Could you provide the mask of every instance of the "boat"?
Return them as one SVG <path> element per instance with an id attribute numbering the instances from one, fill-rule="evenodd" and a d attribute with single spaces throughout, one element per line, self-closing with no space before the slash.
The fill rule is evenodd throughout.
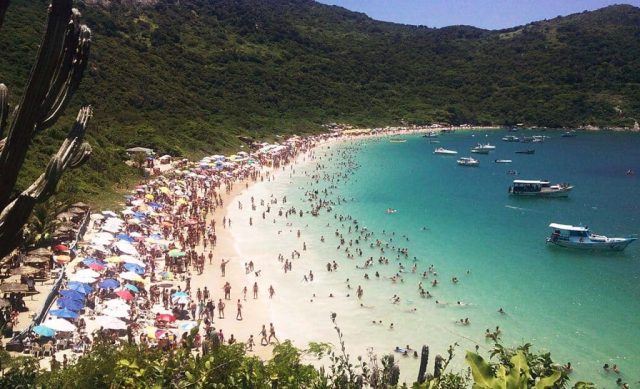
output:
<path id="1" fill-rule="evenodd" d="M 388 208 L 386 211 L 387 214 L 393 214 L 397 212 L 397 210 L 392 208 Z"/>
<path id="2" fill-rule="evenodd" d="M 563 247 L 610 251 L 622 251 L 631 243 L 638 238 L 631 236 L 622 238 L 616 237 L 611 238 L 601 235 L 593 234 L 587 226 L 577 226 L 552 223 L 548 226 L 553 229 L 551 235 L 547 238 L 547 242 Z"/>
<path id="3" fill-rule="evenodd" d="M 392 143 L 404 143 L 408 141 L 405 139 L 393 139 L 393 138 L 389 140 Z"/>
<path id="4" fill-rule="evenodd" d="M 424 138 L 435 138 L 439 136 L 438 133 L 431 131 L 433 132 L 429 132 L 423 135 Z"/>
<path id="5" fill-rule="evenodd" d="M 512 135 L 508 135 L 502 138 L 502 140 L 506 142 L 520 142 L 520 138 L 516 136 Z"/>
<path id="6" fill-rule="evenodd" d="M 462 166 L 478 167 L 480 163 L 479 161 L 473 158 L 469 157 L 463 157 L 459 159 L 458 158 L 457 163 Z"/>
<path id="7" fill-rule="evenodd" d="M 475 147 L 471 149 L 472 154 L 473 153 L 482 154 L 487 154 L 491 151 L 495 150 L 495 146 L 488 144 L 490 143 L 484 144 L 477 143 L 479 144 Z"/>
<path id="8" fill-rule="evenodd" d="M 525 150 L 517 151 L 514 153 L 519 154 L 534 154 L 535 152 L 535 150 L 533 149 L 529 149 Z"/>
<path id="9" fill-rule="evenodd" d="M 441 142 L 437 140 L 430 140 L 430 142 L 428 143 L 434 144 L 438 144 Z"/>
<path id="10" fill-rule="evenodd" d="M 506 159 L 497 159 L 493 162 L 498 163 L 512 163 L 512 160 Z"/>
<path id="11" fill-rule="evenodd" d="M 572 131 L 568 131 L 562 134 L 561 137 L 576 137 L 577 135 L 575 130 L 570 130 Z"/>
<path id="12" fill-rule="evenodd" d="M 436 148 L 433 153 L 435 154 L 446 155 L 454 155 L 458 154 L 458 152 L 453 150 L 449 150 L 441 147 L 437 148 Z"/>
<path id="13" fill-rule="evenodd" d="M 567 197 L 569 193 L 568 192 L 574 187 L 568 183 L 552 184 L 548 181 L 544 180 L 514 180 L 512 186 L 510 186 L 508 190 L 509 194 L 517 196 L 546 197 Z"/>
<path id="14" fill-rule="evenodd" d="M 535 143 L 540 143 L 545 141 L 548 137 L 543 135 L 536 135 L 532 136 L 532 142 Z"/>

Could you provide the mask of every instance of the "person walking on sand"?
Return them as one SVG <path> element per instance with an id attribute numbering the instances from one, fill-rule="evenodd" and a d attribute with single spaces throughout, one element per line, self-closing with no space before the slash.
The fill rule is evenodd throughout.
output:
<path id="1" fill-rule="evenodd" d="M 268 291 L 269 291 L 269 298 L 271 299 L 275 293 L 275 290 L 271 284 Z"/>
<path id="2" fill-rule="evenodd" d="M 254 282 L 253 289 L 253 298 L 256 299 L 258 298 L 258 286 L 257 282 Z"/>
<path id="3" fill-rule="evenodd" d="M 238 299 L 237 302 L 237 311 L 236 320 L 242 320 L 242 305 L 240 299 Z"/>
<path id="4" fill-rule="evenodd" d="M 279 341 L 275 333 L 275 329 L 272 322 L 270 324 L 269 336 L 267 342 L 270 343 L 271 343 L 271 339 L 274 338 L 278 345 L 279 343 Z"/>
<path id="5" fill-rule="evenodd" d="M 219 317 L 220 319 L 224 319 L 224 313 L 225 303 L 221 300 L 223 299 L 219 299 L 218 308 Z"/>
<path id="6" fill-rule="evenodd" d="M 255 345 L 255 343 L 254 339 L 253 334 L 251 334 L 246 344 L 247 351 L 248 351 L 252 352 Z"/>
<path id="7" fill-rule="evenodd" d="M 262 346 L 267 346 L 269 343 L 267 337 L 267 332 L 266 327 L 263 323 L 262 328 L 260 331 L 261 338 L 260 342 Z"/>

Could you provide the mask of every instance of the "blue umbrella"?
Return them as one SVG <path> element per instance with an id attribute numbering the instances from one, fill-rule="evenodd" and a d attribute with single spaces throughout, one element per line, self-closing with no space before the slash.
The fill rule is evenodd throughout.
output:
<path id="1" fill-rule="evenodd" d="M 66 298 L 61 298 L 63 299 L 58 299 L 57 303 L 58 307 L 63 308 L 65 308 L 69 310 L 78 311 L 84 308 L 84 302 L 77 300 L 70 299 Z"/>
<path id="2" fill-rule="evenodd" d="M 67 283 L 67 288 L 71 290 L 77 291 L 83 294 L 87 294 L 93 291 L 93 288 L 89 285 L 85 283 L 77 282 L 72 282 L 74 281 Z"/>
<path id="3" fill-rule="evenodd" d="M 134 213 L 134 217 L 139 218 L 137 219 L 142 219 L 146 218 L 146 216 L 143 212 L 139 212 L 139 211 Z"/>
<path id="4" fill-rule="evenodd" d="M 60 293 L 63 297 L 72 299 L 77 300 L 84 300 L 85 296 L 84 294 L 75 290 L 61 290 Z"/>
<path id="5" fill-rule="evenodd" d="M 100 282 L 98 286 L 103 289 L 115 288 L 119 286 L 120 285 L 119 281 L 118 281 L 114 279 L 106 279 L 101 282 Z"/>
<path id="6" fill-rule="evenodd" d="M 124 288 L 126 288 L 133 292 L 139 292 L 139 289 L 135 286 L 130 284 L 126 284 L 125 283 Z"/>
<path id="7" fill-rule="evenodd" d="M 88 266 L 94 263 L 99 263 L 98 259 L 91 257 L 87 257 L 81 262 L 85 265 Z"/>
<path id="8" fill-rule="evenodd" d="M 136 264 L 132 263 L 125 263 L 123 266 L 126 270 L 134 272 L 137 274 L 141 275 L 144 274 L 145 270 L 144 268 Z"/>
<path id="9" fill-rule="evenodd" d="M 130 237 L 129 235 L 123 234 L 118 234 L 117 236 L 116 234 L 116 239 L 130 242 L 134 242 L 134 238 Z"/>
<path id="10" fill-rule="evenodd" d="M 48 327 L 42 325 L 38 325 L 38 326 L 33 327 L 32 331 L 37 334 L 41 336 L 47 337 L 51 337 L 55 335 L 55 331 L 52 329 Z"/>
<path id="11" fill-rule="evenodd" d="M 163 206 L 156 202 L 151 202 L 147 204 L 149 206 L 155 209 L 160 208 Z"/>
<path id="12" fill-rule="evenodd" d="M 68 309 L 66 308 L 62 308 L 64 309 L 52 310 L 49 312 L 50 314 L 57 317 L 68 318 L 74 319 L 78 317 L 79 315 L 78 313 Z"/>
<path id="13" fill-rule="evenodd" d="M 182 297 L 188 297 L 188 293 L 182 291 L 180 292 L 175 292 L 172 296 L 173 298 Z"/>

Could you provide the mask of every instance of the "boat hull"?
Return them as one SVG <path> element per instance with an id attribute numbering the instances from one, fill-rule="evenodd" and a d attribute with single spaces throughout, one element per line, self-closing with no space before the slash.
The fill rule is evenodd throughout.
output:
<path id="1" fill-rule="evenodd" d="M 573 240 L 568 240 L 547 238 L 547 242 L 555 245 L 561 247 L 585 250 L 612 251 L 623 251 L 631 243 L 638 238 L 619 238 L 607 241 L 592 241 L 588 239 L 582 242 Z"/>
<path id="2" fill-rule="evenodd" d="M 569 190 L 563 190 L 561 191 L 538 192 L 510 192 L 511 196 L 528 197 L 537 197 L 556 198 L 569 197 Z"/>

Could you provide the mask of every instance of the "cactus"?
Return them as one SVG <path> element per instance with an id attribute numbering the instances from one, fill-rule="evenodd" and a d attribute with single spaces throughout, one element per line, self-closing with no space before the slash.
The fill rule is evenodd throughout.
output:
<path id="1" fill-rule="evenodd" d="M 65 170 L 77 167 L 87 159 L 91 152 L 91 148 L 83 139 L 92 111 L 91 106 L 81 108 L 74 124 L 57 153 L 51 157 L 45 171 L 24 191 L 16 193 L 16 181 L 34 136 L 53 125 L 62 114 L 69 100 L 78 87 L 87 64 L 91 39 L 91 31 L 79 22 L 80 13 L 72 7 L 72 0 L 53 0 L 49 8 L 48 20 L 36 61 L 33 67 L 21 101 L 8 126 L 8 89 L 0 83 L 0 160 L 0 257 L 6 255 L 19 245 L 21 238 L 21 231 L 36 203 L 44 201 L 54 193 L 58 182 Z M 0 26 L 8 4 L 8 0 L 0 0 Z M 7 128 L 8 136 L 2 139 Z"/>

